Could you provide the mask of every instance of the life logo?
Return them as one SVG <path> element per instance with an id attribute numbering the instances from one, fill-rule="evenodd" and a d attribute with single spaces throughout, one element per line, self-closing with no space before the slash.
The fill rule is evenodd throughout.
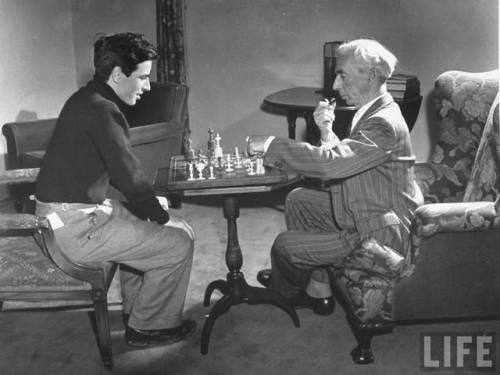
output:
<path id="1" fill-rule="evenodd" d="M 497 338 L 495 332 L 427 332 L 420 334 L 420 363 L 422 371 L 451 370 L 472 370 L 495 371 L 497 367 L 496 360 L 496 344 Z"/>

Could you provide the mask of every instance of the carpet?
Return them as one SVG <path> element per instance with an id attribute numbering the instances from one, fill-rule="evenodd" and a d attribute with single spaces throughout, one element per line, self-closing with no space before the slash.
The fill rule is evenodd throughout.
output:
<path id="1" fill-rule="evenodd" d="M 115 368 L 110 373 L 103 368 L 89 316 L 91 309 L 72 306 L 53 309 L 19 307 L 0 313 L 2 332 L 0 336 L 0 375 L 59 375 L 119 374 L 130 375 L 251 375 L 255 374 L 272 375 L 336 375 L 407 375 L 420 374 L 420 333 L 436 331 L 489 331 L 500 332 L 500 321 L 450 323 L 397 326 L 393 334 L 376 337 L 372 345 L 376 358 L 375 363 L 363 366 L 353 364 L 349 353 L 356 343 L 339 305 L 331 316 L 320 317 L 307 310 L 298 310 L 301 327 L 297 329 L 285 312 L 272 305 L 236 305 L 216 320 L 211 336 L 207 356 L 200 353 L 201 331 L 205 316 L 221 294 L 213 292 L 210 308 L 202 305 L 205 288 L 210 281 L 226 277 L 227 270 L 224 260 L 227 230 L 220 201 L 213 198 L 188 200 L 181 209 L 172 211 L 188 220 L 195 229 L 197 237 L 191 277 L 185 307 L 185 316 L 198 322 L 198 331 L 186 340 L 177 344 L 137 350 L 126 345 L 123 339 L 124 330 L 119 303 L 110 310 L 110 319 Z M 283 195 L 272 194 L 264 197 L 241 197 L 240 217 L 237 222 L 240 242 L 244 258 L 242 270 L 248 283 L 257 286 L 255 277 L 258 270 L 269 267 L 269 250 L 275 236 L 285 228 L 283 213 Z M 454 374 L 471 374 L 475 372 L 450 372 Z"/>

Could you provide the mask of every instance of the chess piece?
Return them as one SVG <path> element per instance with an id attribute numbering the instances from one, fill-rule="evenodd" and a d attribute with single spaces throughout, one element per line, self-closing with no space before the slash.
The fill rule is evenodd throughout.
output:
<path id="1" fill-rule="evenodd" d="M 235 170 L 232 168 L 231 155 L 229 154 L 227 154 L 227 166 L 225 170 L 227 172 L 231 172 Z"/>
<path id="2" fill-rule="evenodd" d="M 211 165 L 210 164 L 209 171 L 209 175 L 208 179 L 211 180 L 213 180 L 217 178 L 214 175 L 214 167 Z"/>
<path id="3" fill-rule="evenodd" d="M 194 160 L 195 158 L 195 153 L 193 148 L 192 147 L 192 141 L 190 137 L 190 132 L 191 134 L 190 130 L 189 133 L 184 135 L 184 146 L 183 144 L 184 150 L 184 156 L 185 160 L 190 161 Z"/>
<path id="4" fill-rule="evenodd" d="M 204 177 L 203 176 L 203 171 L 206 165 L 206 164 L 202 158 L 201 157 L 195 165 L 196 168 L 198 173 L 198 180 L 203 180 L 206 178 Z"/>
<path id="5" fill-rule="evenodd" d="M 214 135 L 214 130 L 211 128 L 210 127 L 208 131 L 209 137 L 208 142 L 207 146 L 208 146 L 207 150 L 207 155 L 210 160 L 214 158 L 215 156 L 215 147 L 216 147 Z"/>
<path id="6" fill-rule="evenodd" d="M 254 165 L 252 160 L 250 160 L 248 164 L 248 167 L 247 174 L 252 176 L 256 174 L 254 170 Z"/>
<path id="7" fill-rule="evenodd" d="M 263 163 L 263 158 L 257 158 L 256 161 L 256 174 L 261 175 L 265 174 L 265 169 Z"/>
<path id="8" fill-rule="evenodd" d="M 222 158 L 223 156 L 223 150 L 220 142 L 222 138 L 220 136 L 218 132 L 215 138 L 215 147 L 214 154 L 215 158 Z"/>
<path id="9" fill-rule="evenodd" d="M 237 169 L 241 169 L 243 166 L 241 162 L 239 151 L 238 147 L 235 147 L 235 157 L 236 161 L 235 168 Z"/>
<path id="10" fill-rule="evenodd" d="M 188 181 L 194 180 L 193 163 L 189 163 L 188 165 L 189 173 Z"/>

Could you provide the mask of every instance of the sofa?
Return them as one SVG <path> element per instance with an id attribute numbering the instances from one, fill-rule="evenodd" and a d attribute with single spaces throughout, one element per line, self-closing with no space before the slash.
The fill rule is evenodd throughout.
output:
<path id="1" fill-rule="evenodd" d="M 412 245 L 410 249 L 393 249 L 365 240 L 346 258 L 341 266 L 329 267 L 330 279 L 335 296 L 343 307 L 358 344 L 351 353 L 354 361 L 359 364 L 371 363 L 374 359 L 371 349 L 372 338 L 376 335 L 390 333 L 398 324 L 459 319 L 500 319 L 500 156 L 498 111 L 500 71 L 495 71 L 476 73 L 457 71 L 445 71 L 435 81 L 434 97 L 436 120 L 431 131 L 438 137 L 430 161 L 415 165 L 416 179 L 424 195 L 425 204 L 417 209 L 411 229 Z"/>

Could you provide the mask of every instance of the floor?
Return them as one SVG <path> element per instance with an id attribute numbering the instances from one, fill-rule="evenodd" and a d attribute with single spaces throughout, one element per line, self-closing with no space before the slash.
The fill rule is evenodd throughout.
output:
<path id="1" fill-rule="evenodd" d="M 93 332 L 88 308 L 61 306 L 49 309 L 39 305 L 10 304 L 0 315 L 1 332 L 0 339 L 0 375 L 58 374 L 71 375 L 108 374 L 239 375 L 263 374 L 313 375 L 334 374 L 407 375 L 425 373 L 420 367 L 421 353 L 420 334 L 424 332 L 496 332 L 496 343 L 500 333 L 500 321 L 487 321 L 398 326 L 392 334 L 374 338 L 373 348 L 376 356 L 375 363 L 363 366 L 353 364 L 349 353 L 356 343 L 347 324 L 342 309 L 338 307 L 331 316 L 320 317 L 307 310 L 298 310 L 301 327 L 295 329 L 290 318 L 281 310 L 271 305 L 236 305 L 217 320 L 211 335 L 208 355 L 200 354 L 200 337 L 205 315 L 210 309 L 202 305 L 203 293 L 208 282 L 225 277 L 227 270 L 224 263 L 227 230 L 219 200 L 206 198 L 183 203 L 182 208 L 171 211 L 190 221 L 197 233 L 194 261 L 184 315 L 197 321 L 198 327 L 196 334 L 181 343 L 139 350 L 128 347 L 123 340 L 124 328 L 121 321 L 120 304 L 116 303 L 111 306 L 110 315 L 115 368 L 110 372 L 103 369 Z M 269 249 L 273 239 L 285 226 L 282 209 L 283 192 L 258 197 L 242 197 L 240 215 L 238 222 L 239 240 L 244 255 L 243 272 L 249 284 L 256 285 L 255 275 L 259 269 L 269 267 Z M 440 371 L 439 374 L 485 374 L 485 371 Z M 212 307 L 219 295 L 216 291 L 212 298 Z M 496 349 L 499 358 L 500 344 Z"/>

